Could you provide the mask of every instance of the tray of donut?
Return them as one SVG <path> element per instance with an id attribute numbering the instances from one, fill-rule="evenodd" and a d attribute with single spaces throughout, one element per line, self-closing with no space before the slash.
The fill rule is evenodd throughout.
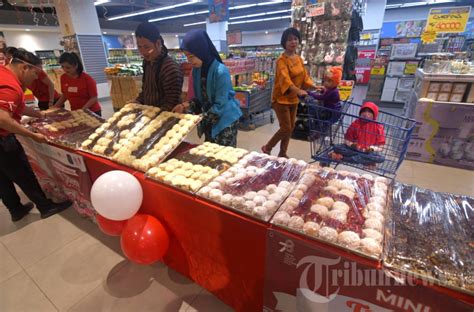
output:
<path id="1" fill-rule="evenodd" d="M 155 180 L 162 182 L 179 189 L 193 193 L 197 192 L 200 188 L 206 185 L 219 175 L 227 170 L 241 159 L 248 151 L 244 149 L 218 145 L 214 143 L 206 142 L 178 155 L 173 158 L 151 168 L 146 173 L 146 177 Z"/>
<path id="2" fill-rule="evenodd" d="M 182 114 L 167 112 L 160 112 L 160 108 L 133 103 L 129 103 L 117 112 L 84 141 L 81 145 L 82 150 L 103 157 L 110 159 L 116 162 L 144 172 L 163 161 L 184 139 L 202 118 L 198 115 Z"/>
<path id="3" fill-rule="evenodd" d="M 72 148 L 76 148 L 101 125 L 104 123 L 104 119 L 88 110 L 82 110 L 70 111 L 63 109 L 50 109 L 43 112 L 43 118 L 33 118 L 27 122 L 27 127 L 33 131 L 43 134 L 49 142 L 58 144 Z"/>
<path id="4" fill-rule="evenodd" d="M 387 208 L 386 207 L 389 194 L 391 180 L 384 177 L 375 177 L 369 174 L 359 174 L 355 172 L 343 171 L 337 171 L 328 167 L 321 167 L 317 165 L 310 165 L 304 171 L 301 178 L 292 192 L 274 215 L 270 223 L 304 235 L 311 238 L 344 248 L 354 253 L 373 259 L 380 259 L 382 252 L 384 227 Z"/>

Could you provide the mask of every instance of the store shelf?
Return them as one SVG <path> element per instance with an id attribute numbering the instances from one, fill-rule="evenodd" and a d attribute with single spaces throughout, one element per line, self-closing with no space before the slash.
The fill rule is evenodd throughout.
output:
<path id="1" fill-rule="evenodd" d="M 474 74 L 441 74 L 425 73 L 421 68 L 417 69 L 416 76 L 426 81 L 437 81 L 444 82 L 442 81 L 451 82 L 474 82 Z"/>
<path id="2" fill-rule="evenodd" d="M 388 60 L 393 61 L 419 61 L 423 59 L 422 57 L 409 57 L 407 58 L 391 58 Z"/>
<path id="3" fill-rule="evenodd" d="M 427 98 L 421 98 L 417 101 L 422 102 L 424 102 L 436 104 L 453 105 L 467 105 L 474 106 L 474 103 L 462 102 L 453 102 L 439 101 L 431 100 Z"/>

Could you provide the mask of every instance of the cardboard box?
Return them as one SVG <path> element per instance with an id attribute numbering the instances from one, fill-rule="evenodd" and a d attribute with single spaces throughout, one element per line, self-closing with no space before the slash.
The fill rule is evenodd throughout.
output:
<path id="1" fill-rule="evenodd" d="M 463 96 L 463 94 L 458 94 L 455 93 L 451 94 L 449 101 L 452 102 L 462 102 Z"/>
<path id="2" fill-rule="evenodd" d="M 388 66 L 387 71 L 387 75 L 403 75 L 404 73 L 406 62 L 391 61 Z"/>
<path id="3" fill-rule="evenodd" d="M 429 92 L 426 96 L 426 98 L 430 99 L 434 101 L 436 101 L 438 96 L 438 93 L 436 92 Z"/>
<path id="4" fill-rule="evenodd" d="M 449 101 L 450 95 L 450 93 L 439 93 L 438 96 L 437 101 L 440 101 L 445 102 Z"/>
<path id="5" fill-rule="evenodd" d="M 412 78 L 400 78 L 398 82 L 398 84 L 397 89 L 400 90 L 407 91 L 412 89 L 413 88 L 414 80 L 416 79 Z"/>
<path id="6" fill-rule="evenodd" d="M 453 87 L 453 83 L 447 82 L 446 84 L 446 82 L 441 84 L 440 92 L 452 93 L 451 92 Z"/>
<path id="7" fill-rule="evenodd" d="M 429 86 L 429 90 L 427 91 L 432 92 L 439 92 L 441 87 L 441 83 L 437 82 L 431 82 Z"/>
<path id="8" fill-rule="evenodd" d="M 465 83 L 454 83 L 452 93 L 460 93 L 464 94 L 466 90 L 467 86 L 467 84 Z"/>

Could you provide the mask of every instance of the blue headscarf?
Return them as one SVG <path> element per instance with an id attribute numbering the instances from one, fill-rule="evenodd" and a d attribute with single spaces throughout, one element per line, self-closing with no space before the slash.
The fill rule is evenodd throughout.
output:
<path id="1" fill-rule="evenodd" d="M 199 58 L 203 63 L 202 68 L 202 72 L 207 74 L 208 69 L 214 60 L 216 60 L 222 63 L 222 59 L 221 59 L 217 50 L 208 35 L 206 31 L 199 29 L 195 29 L 186 33 L 182 41 L 180 48 L 185 51 L 189 52 Z"/>

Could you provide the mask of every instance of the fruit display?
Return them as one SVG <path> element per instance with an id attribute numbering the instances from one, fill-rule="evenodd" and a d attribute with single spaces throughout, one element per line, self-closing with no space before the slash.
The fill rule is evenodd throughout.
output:
<path id="1" fill-rule="evenodd" d="M 393 201 L 391 206 L 390 217 L 386 227 L 385 254 L 384 265 L 392 269 L 407 271 L 426 279 L 433 280 L 440 284 L 474 294 L 474 198 L 470 197 L 435 192 L 417 187 L 396 182 L 393 191 Z"/>
<path id="2" fill-rule="evenodd" d="M 129 76 L 139 76 L 143 75 L 143 69 L 141 64 L 117 64 L 113 66 L 104 68 L 104 71 L 106 75 L 110 75 Z"/>
<path id="3" fill-rule="evenodd" d="M 252 152 L 245 156 L 236 164 L 199 190 L 198 195 L 219 203 L 223 205 L 263 220 L 268 221 L 295 185 L 307 164 L 301 160 L 280 158 Z"/>
<path id="4" fill-rule="evenodd" d="M 194 148 L 185 153 L 179 154 L 176 157 L 148 170 L 146 175 L 149 177 L 188 191 L 195 192 L 199 190 L 202 186 L 207 184 L 213 179 L 236 163 L 241 157 L 249 152 L 239 148 L 227 147 L 212 143 L 206 142 Z"/>
<path id="5" fill-rule="evenodd" d="M 75 147 L 85 139 L 99 127 L 104 121 L 101 117 L 88 110 L 82 110 L 70 111 L 63 109 L 51 109 L 44 112 L 44 117 L 31 120 L 27 125 L 34 131 L 43 134 L 49 141 L 70 147 Z"/>
<path id="6" fill-rule="evenodd" d="M 295 188 L 274 216 L 271 222 L 276 225 L 282 226 L 305 234 L 310 237 L 320 239 L 343 247 L 352 251 L 356 251 L 371 257 L 380 257 L 382 250 L 382 245 L 385 214 L 389 185 L 389 180 L 383 177 L 374 177 L 368 174 L 361 175 L 357 173 L 345 171 L 336 171 L 331 168 L 322 168 L 315 165 L 307 167 Z"/>
<path id="7" fill-rule="evenodd" d="M 165 112 L 160 113 L 159 108 L 137 104 L 128 104 L 116 113 L 82 144 L 83 149 L 108 158 L 120 163 L 144 172 L 164 159 L 178 145 L 197 123 L 201 118 L 198 116 Z"/>

